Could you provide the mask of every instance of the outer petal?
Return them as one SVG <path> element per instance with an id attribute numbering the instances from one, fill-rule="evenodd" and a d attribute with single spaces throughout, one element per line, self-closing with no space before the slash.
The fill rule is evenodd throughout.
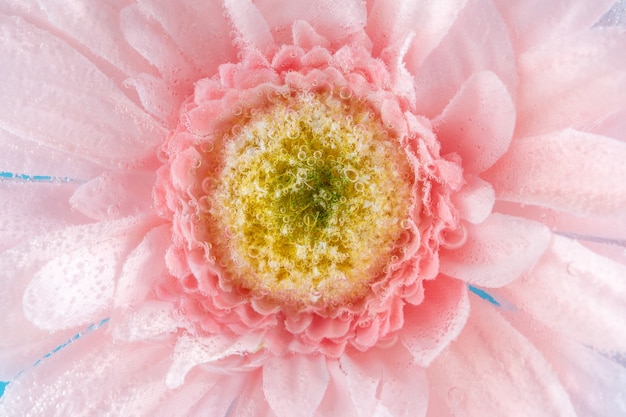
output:
<path id="1" fill-rule="evenodd" d="M 626 412 L 626 404 L 623 399 L 623 393 L 626 386 L 626 368 L 619 361 L 619 357 L 611 357 L 603 355 L 589 347 L 584 346 L 574 341 L 559 331 L 551 331 L 539 322 L 531 318 L 517 310 L 504 316 L 540 350 L 552 366 L 570 397 L 573 406 L 579 416 L 623 416 Z"/>
<path id="2" fill-rule="evenodd" d="M 93 243 L 79 249 L 54 258 L 44 265 L 34 276 L 24 293 L 23 306 L 26 317 L 40 328 L 51 330 L 70 328 L 101 317 L 111 306 L 118 269 L 128 248 L 126 242 L 112 239 Z"/>
<path id="3" fill-rule="evenodd" d="M 0 155 L 2 155 L 2 172 L 10 172 L 15 174 L 38 175 L 44 175 L 61 179 L 76 180 L 83 180 L 95 177 L 102 171 L 102 167 L 95 163 L 81 156 L 60 150 L 45 144 L 32 141 L 12 134 L 0 128 Z"/>
<path id="4" fill-rule="evenodd" d="M 12 337 L 0 337 L 0 345 L 4 358 L 20 363 L 22 367 L 32 363 L 32 358 L 28 359 L 29 355 L 40 355 L 46 353 L 51 347 L 38 342 L 42 340 L 49 340 L 50 333 L 43 331 L 26 318 L 22 298 L 24 293 L 32 278 L 53 259 L 58 259 L 68 253 L 73 253 L 82 248 L 94 248 L 99 242 L 118 241 L 123 245 L 133 241 L 137 234 L 145 234 L 149 225 L 137 219 L 125 219 L 119 221 L 72 227 L 41 236 L 5 252 L 0 255 L 0 267 L 5 278 L 0 296 L 0 314 L 5 318 L 2 322 L 2 334 L 8 334 Z M 34 309 L 28 313 L 38 316 L 47 327 L 62 328 L 69 324 L 63 320 L 51 322 L 37 314 Z M 63 339 L 68 335 L 61 331 L 59 338 Z M 51 297 L 48 301 L 53 305 L 55 300 Z M 64 307 L 72 309 L 67 303 Z M 94 235 L 99 237 L 94 242 Z M 29 308 L 33 308 L 36 304 L 32 304 Z M 59 281 L 64 277 L 57 277 Z M 62 293 L 61 297 L 68 297 Z M 84 316 L 85 321 L 90 319 Z"/>
<path id="5" fill-rule="evenodd" d="M 493 184 L 497 198 L 527 204 L 534 204 L 575 214 L 617 215 L 626 212 L 626 143 L 613 139 L 571 130 L 558 132 L 514 141 L 506 155 L 493 167 L 482 176 Z"/>
<path id="6" fill-rule="evenodd" d="M 616 263 L 598 255 L 574 241 L 556 236 L 548 251 L 529 275 L 512 284 L 503 291 L 504 296 L 521 309 L 546 325 L 559 331 L 584 344 L 608 351 L 626 352 L 626 336 L 621 318 L 626 316 L 626 266 Z"/>
<path id="7" fill-rule="evenodd" d="M 10 16 L 20 16 L 30 22 L 38 22 L 40 26 L 48 28 L 62 39 L 75 47 L 97 65 L 99 69 L 115 80 L 118 85 L 128 76 L 138 72 L 150 71 L 150 65 L 139 56 L 125 40 L 119 26 L 119 15 L 124 3 L 119 1 L 111 2 L 87 3 L 79 1 L 50 2 L 43 0 L 25 0 L 18 2 L 3 2 L 0 6 L 0 12 Z"/>
<path id="8" fill-rule="evenodd" d="M 626 31 L 620 28 L 598 28 L 561 39 L 531 50 L 521 56 L 519 62 L 520 86 L 518 100 L 518 124 L 515 137 L 533 136 L 570 127 L 588 131 L 601 124 L 603 120 L 624 109 L 626 105 L 622 92 L 626 90 Z"/>
<path id="9" fill-rule="evenodd" d="M 387 0 L 374 0 L 369 13 L 366 31 L 374 44 L 374 54 L 378 53 L 391 44 L 401 43 L 411 32 L 415 32 L 415 38 L 413 42 L 415 49 L 412 54 L 412 59 L 416 67 L 420 65 L 424 58 L 441 40 L 445 35 L 467 0 L 456 0 L 438 3 L 406 0 L 395 1 L 391 6 Z"/>
<path id="10" fill-rule="evenodd" d="M 299 417 L 312 416 L 322 399 L 329 383 L 329 375 L 325 359 L 320 355 L 309 355 L 294 354 L 282 357 L 270 356 L 263 366 L 263 388 L 266 398 L 272 409 L 278 417 Z"/>
<path id="11" fill-rule="evenodd" d="M 198 2 L 194 0 L 184 0 L 173 2 L 158 0 L 140 0 L 140 7 L 156 20 L 157 20 L 176 46 L 185 56 L 200 72 L 204 76 L 211 76 L 216 73 L 218 64 L 233 61 L 236 51 L 228 34 L 230 28 L 220 2 Z"/>
<path id="12" fill-rule="evenodd" d="M 494 73 L 488 72 L 481 72 L 473 76 L 466 82 L 440 115 L 433 121 L 434 129 L 441 144 L 443 153 L 457 152 L 462 158 L 464 171 L 471 173 L 479 173 L 491 166 L 505 153 L 509 146 L 515 125 L 515 107 L 506 88 Z"/>
<path id="13" fill-rule="evenodd" d="M 415 75 L 416 95 L 417 93 L 416 106 L 418 112 L 432 118 L 438 115 L 459 89 L 463 83 L 475 73 L 483 71 L 491 71 L 499 77 L 513 97 L 516 93 L 517 81 L 516 77 L 515 56 L 508 33 L 505 22 L 490 0 L 469 0 L 467 5 L 462 9 L 457 20 L 439 46 L 431 52 L 421 66 L 407 57 L 409 68 Z M 415 44 L 415 48 L 420 48 L 421 44 Z"/>
<path id="14" fill-rule="evenodd" d="M 338 361 L 333 359 L 327 359 L 327 364 L 330 377 L 329 385 L 322 401 L 315 414 L 316 417 L 338 416 L 347 417 L 359 417 L 355 404 L 349 400 L 350 395 L 347 378 L 340 367 Z"/>
<path id="15" fill-rule="evenodd" d="M 85 217 L 72 211 L 68 202 L 69 198 L 77 187 L 77 183 L 67 182 L 63 183 L 55 182 L 35 182 L 15 180 L 5 181 L 0 181 L 0 250 L 2 251 L 36 236 L 71 225 L 84 223 L 89 220 Z"/>
<path id="16" fill-rule="evenodd" d="M 190 336 L 184 335 L 178 339 L 172 356 L 173 362 L 172 366 L 169 370 L 166 379 L 166 383 L 169 388 L 176 388 L 182 385 L 185 377 L 190 370 L 197 365 L 213 363 L 231 356 L 241 356 L 258 350 L 261 343 L 261 339 L 259 335 L 252 334 L 233 339 L 223 335 L 217 335 L 206 337 Z"/>
<path id="17" fill-rule="evenodd" d="M 466 183 L 461 190 L 453 195 L 452 198 L 454 205 L 460 212 L 461 217 L 471 223 L 476 224 L 483 222 L 491 213 L 495 202 L 495 192 L 490 184 L 468 173 L 465 177 Z"/>
<path id="18" fill-rule="evenodd" d="M 0 127 L 14 135 L 83 157 L 109 167 L 117 167 L 120 162 L 141 159 L 162 139 L 160 128 L 152 123 L 150 118 L 125 97 L 107 75 L 99 71 L 77 51 L 61 40 L 19 19 L 1 17 L 0 50 L 5 61 L 0 67 L 0 101 L 3 107 L 0 113 Z"/>
<path id="19" fill-rule="evenodd" d="M 99 220 L 104 220 L 139 215 L 150 211 L 152 202 L 152 191 L 156 178 L 155 173 L 145 172 L 107 172 L 79 187 L 71 197 L 70 202 L 73 208 L 90 217 Z"/>
<path id="20" fill-rule="evenodd" d="M 303 20 L 309 23 L 318 33 L 332 42 L 336 43 L 363 29 L 366 21 L 366 8 L 363 2 L 356 0 L 347 0 L 340 2 L 329 0 L 320 0 L 313 2 L 300 0 L 285 2 L 281 0 L 263 0 L 254 2 L 278 38 L 282 32 L 290 34 L 292 24 L 297 20 Z M 287 42 L 291 39 L 280 39 Z"/>
<path id="21" fill-rule="evenodd" d="M 465 328 L 457 340 L 450 345 L 433 363 L 427 371 L 433 394 L 431 406 L 433 410 L 448 410 L 455 415 L 482 416 L 576 416 L 567 395 L 554 372 L 543 356 L 519 333 L 488 304 L 478 299 L 471 305 L 472 313 Z M 429 412 L 434 417 L 442 414 Z"/>
<path id="22" fill-rule="evenodd" d="M 547 248 L 551 236 L 549 230 L 542 224 L 520 218 L 494 213 L 479 225 L 467 225 L 468 241 L 460 248 L 452 250 L 442 249 L 440 253 L 440 271 L 445 274 L 484 287 L 499 287 L 507 284 L 519 277 L 536 263 Z"/>
<path id="23" fill-rule="evenodd" d="M 163 378 L 169 357 L 167 345 L 123 344 L 116 343 L 109 338 L 103 329 L 80 337 L 69 345 L 35 367 L 26 371 L 11 383 L 0 400 L 0 415 L 8 417 L 30 417 L 47 416 L 54 417 L 98 415 L 107 417 L 120 416 L 143 415 L 159 400 L 166 390 Z"/>
<path id="24" fill-rule="evenodd" d="M 347 376 L 349 391 L 361 417 L 372 416 L 416 417 L 425 416 L 428 400 L 428 385 L 423 368 L 414 363 L 412 356 L 400 343 L 396 343 L 391 349 L 380 349 L 374 348 L 362 353 L 356 352 L 342 356 L 340 360 L 341 367 Z"/>
<path id="25" fill-rule="evenodd" d="M 450 342 L 456 338 L 462 329 L 469 315 L 469 301 L 467 293 L 467 286 L 464 282 L 439 275 L 435 280 L 423 282 L 425 294 L 423 302 L 417 306 L 405 305 L 404 310 L 404 317 L 405 323 L 401 331 L 400 339 L 404 345 L 411 353 L 420 366 L 427 367 L 435 358 Z"/>
<path id="26" fill-rule="evenodd" d="M 275 43 L 267 21 L 258 8 L 249 0 L 225 0 L 224 5 L 227 13 L 232 22 L 242 39 L 246 44 L 263 52 L 267 51 Z"/>
<path id="27" fill-rule="evenodd" d="M 259 371 L 247 377 L 247 383 L 238 397 L 235 406 L 233 415 L 239 417 L 275 417 L 276 415 L 271 409 L 265 398 L 262 381 L 262 371 Z"/>
<path id="28" fill-rule="evenodd" d="M 597 22 L 604 13 L 608 11 L 615 2 L 614 0 L 581 1 L 573 0 L 560 0 L 547 2 L 540 0 L 529 0 L 521 2 L 513 2 L 506 0 L 494 0 L 494 2 L 505 18 L 516 49 L 521 52 L 547 41 L 589 28 Z"/>

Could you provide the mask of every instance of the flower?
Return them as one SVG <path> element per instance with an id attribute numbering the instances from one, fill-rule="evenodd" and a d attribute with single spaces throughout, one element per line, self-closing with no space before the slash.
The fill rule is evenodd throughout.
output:
<path id="1" fill-rule="evenodd" d="M 290 2 L 235 0 L 169 3 L 144 0 L 137 2 L 2 5 L 1 129 L 3 217 L 1 265 L 5 271 L 0 379 L 10 381 L 0 402 L 3 415 L 195 415 L 276 416 L 618 415 L 624 412 L 626 333 L 619 319 L 626 313 L 625 273 L 626 141 L 626 33 L 617 18 L 620 5 L 609 1 L 512 2 L 501 0 L 400 1 Z"/>

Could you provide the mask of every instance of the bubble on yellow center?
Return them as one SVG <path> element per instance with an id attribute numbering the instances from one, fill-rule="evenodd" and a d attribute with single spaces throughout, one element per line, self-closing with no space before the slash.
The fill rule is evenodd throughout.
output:
<path id="1" fill-rule="evenodd" d="M 411 188 L 408 164 L 396 141 L 389 137 L 376 115 L 360 103 L 336 99 L 329 95 L 316 95 L 304 93 L 275 104 L 235 129 L 225 148 L 223 169 L 213 196 L 212 214 L 226 233 L 225 243 L 230 258 L 226 265 L 231 280 L 245 288 L 273 299 L 293 304 L 308 305 L 319 303 L 336 305 L 364 296 L 370 283 L 380 275 L 394 248 L 394 243 L 406 221 L 411 201 Z"/>

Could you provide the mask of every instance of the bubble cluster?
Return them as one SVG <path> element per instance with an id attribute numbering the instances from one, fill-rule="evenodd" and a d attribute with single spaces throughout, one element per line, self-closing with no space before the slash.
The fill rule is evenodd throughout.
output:
<path id="1" fill-rule="evenodd" d="M 224 164 L 213 192 L 206 197 L 212 219 L 223 230 L 220 244 L 230 256 L 225 265 L 233 281 L 245 288 L 281 301 L 296 304 L 339 304 L 362 296 L 388 260 L 396 239 L 403 228 L 411 201 L 410 171 L 406 159 L 380 122 L 365 105 L 349 100 L 344 91 L 339 99 L 331 95 L 297 94 L 258 113 L 231 133 L 224 150 Z"/>

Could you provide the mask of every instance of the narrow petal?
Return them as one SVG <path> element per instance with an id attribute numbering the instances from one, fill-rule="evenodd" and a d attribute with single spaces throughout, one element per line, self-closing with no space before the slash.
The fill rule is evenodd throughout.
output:
<path id="1" fill-rule="evenodd" d="M 506 20 L 517 51 L 522 52 L 547 41 L 592 27 L 615 2 L 614 0 L 581 1 L 573 0 L 562 0 L 547 2 L 540 0 L 528 0 L 521 2 L 513 2 L 506 0 L 494 0 L 494 2 Z"/>
<path id="2" fill-rule="evenodd" d="M 105 166 L 116 167 L 122 162 L 143 159 L 162 138 L 163 131 L 146 114 L 125 97 L 109 77 L 101 72 L 77 51 L 58 38 L 17 18 L 0 17 L 0 51 L 5 59 L 0 68 L 0 99 L 3 105 L 0 115 L 0 128 L 18 137 L 86 158 Z"/>
<path id="3" fill-rule="evenodd" d="M 555 236 L 548 250 L 530 274 L 512 284 L 504 290 L 504 296 L 515 305 L 548 326 L 555 329 L 584 344 L 608 351 L 626 352 L 626 334 L 623 330 L 623 323 L 619 318 L 626 317 L 626 283 L 623 279 L 626 275 L 626 266 L 617 263 L 598 255 L 576 242 L 566 238 Z"/>
<path id="4" fill-rule="evenodd" d="M 103 329 L 80 337 L 51 357 L 25 372 L 10 383 L 0 401 L 0 414 L 7 417 L 40 416 L 61 417 L 72 415 L 128 416 L 135 415 L 143 415 L 159 400 L 166 390 L 163 378 L 169 357 L 167 345 L 123 344 L 113 342 Z"/>
<path id="5" fill-rule="evenodd" d="M 467 242 L 460 248 L 452 250 L 443 249 L 440 253 L 440 271 L 445 274 L 484 287 L 498 287 L 508 284 L 519 277 L 536 263 L 547 248 L 551 236 L 549 230 L 542 224 L 524 219 L 493 213 L 483 223 L 476 225 L 467 225 L 468 237 Z"/>
<path id="6" fill-rule="evenodd" d="M 626 32 L 619 28 L 597 28 L 592 30 L 566 37 L 530 50 L 519 58 L 520 93 L 518 97 L 518 125 L 516 129 L 516 137 L 533 136 L 567 128 L 593 131 L 594 125 L 601 124 L 603 120 L 624 109 L 626 105 L 622 92 L 626 90 Z"/>
<path id="7" fill-rule="evenodd" d="M 448 344 L 458 336 L 469 316 L 469 303 L 467 285 L 462 281 L 441 276 L 433 280 L 424 282 L 425 297 L 422 303 L 416 306 L 408 305 L 404 306 L 404 315 L 405 323 L 401 331 L 400 339 L 404 345 L 411 353 L 419 366 L 427 367 Z"/>
<path id="8" fill-rule="evenodd" d="M 269 26 L 278 34 L 283 31 L 290 33 L 293 22 L 300 20 L 305 21 L 313 27 L 317 33 L 336 44 L 351 35 L 363 29 L 367 18 L 365 4 L 357 0 L 347 0 L 340 3 L 332 0 L 319 0 L 315 2 L 300 0 L 286 2 L 279 0 L 262 0 L 254 2 L 267 21 Z M 282 42 L 291 40 L 289 39 L 281 39 Z"/>
<path id="9" fill-rule="evenodd" d="M 224 6 L 227 13 L 238 33 L 246 44 L 257 49 L 262 52 L 266 51 L 275 43 L 269 27 L 268 22 L 256 5 L 249 0 L 224 0 Z"/>
<path id="10" fill-rule="evenodd" d="M 614 139 L 571 130 L 566 130 L 544 135 L 514 141 L 506 155 L 493 167 L 481 176 L 494 186 L 497 198 L 527 204 L 532 204 L 576 214 L 615 215 L 624 214 L 626 206 L 626 143 Z"/>
<path id="11" fill-rule="evenodd" d="M 151 211 L 152 201 L 152 191 L 156 178 L 155 174 L 151 172 L 118 172 L 110 171 L 80 186 L 72 196 L 70 202 L 74 209 L 96 220 L 108 220 L 139 215 Z"/>
<path id="12" fill-rule="evenodd" d="M 442 114 L 433 121 L 433 127 L 441 144 L 443 153 L 450 153 L 454 152 L 460 155 L 463 160 L 463 167 L 466 172 L 473 173 L 479 173 L 491 166 L 504 154 L 509 147 L 515 125 L 515 107 L 505 86 L 493 72 L 480 72 L 469 78 L 456 95 L 445 108 Z"/>
<path id="13" fill-rule="evenodd" d="M 278 417 L 301 417 L 312 416 L 322 400 L 329 382 L 329 374 L 324 356 L 310 355 L 294 354 L 282 357 L 270 356 L 263 366 L 263 388 L 266 398 L 272 409 Z"/>
<path id="14" fill-rule="evenodd" d="M 461 87 L 463 83 L 475 73 L 483 71 L 490 71 L 497 75 L 512 96 L 516 95 L 516 69 L 515 56 L 505 22 L 490 0 L 469 0 L 466 6 L 460 11 L 459 16 L 439 45 L 431 52 L 421 65 L 415 63 L 411 56 L 407 57 L 409 70 L 415 74 L 416 104 L 418 112 L 431 118 L 438 115 Z M 421 44 L 415 43 L 415 49 L 421 48 Z"/>
<path id="15" fill-rule="evenodd" d="M 550 365 L 535 347 L 519 333 L 487 303 L 481 300 L 473 300 L 471 307 L 472 313 L 465 328 L 457 340 L 450 345 L 432 364 L 427 371 L 433 395 L 433 405 L 442 408 L 444 403 L 453 415 L 486 416 L 575 416 L 570 400 Z"/>
<path id="16" fill-rule="evenodd" d="M 410 32 L 415 32 L 414 46 L 416 45 L 412 58 L 416 67 L 420 65 L 425 57 L 436 47 L 447 32 L 467 0 L 456 0 L 443 3 L 419 2 L 408 0 L 397 1 L 391 6 L 386 0 L 375 0 L 372 5 L 369 14 L 366 30 L 374 45 L 374 53 L 380 53 L 386 46 L 400 42 L 408 36 Z"/>

